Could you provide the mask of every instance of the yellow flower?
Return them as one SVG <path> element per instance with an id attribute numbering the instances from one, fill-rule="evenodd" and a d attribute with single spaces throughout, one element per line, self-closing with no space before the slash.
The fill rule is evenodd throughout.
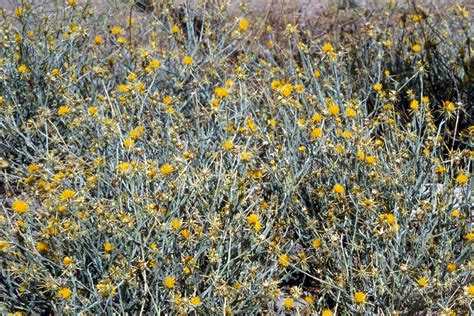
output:
<path id="1" fill-rule="evenodd" d="M 289 297 L 290 298 L 285 298 L 283 302 L 283 306 L 288 310 L 294 308 L 294 301 L 293 299 Z"/>
<path id="2" fill-rule="evenodd" d="M 134 144 L 134 140 L 132 138 L 128 138 L 123 141 L 123 146 L 127 148 L 131 148 Z"/>
<path id="3" fill-rule="evenodd" d="M 129 134 L 129 135 L 131 139 L 135 139 L 140 136 L 141 132 L 137 129 L 133 129 Z"/>
<path id="4" fill-rule="evenodd" d="M 347 108 L 349 109 L 346 109 L 345 113 L 347 117 L 351 118 L 356 116 L 356 114 L 357 114 L 355 110 L 351 108 Z"/>
<path id="5" fill-rule="evenodd" d="M 321 128 L 317 127 L 313 129 L 310 134 L 310 137 L 313 139 L 321 137 L 323 134 L 323 132 Z"/>
<path id="6" fill-rule="evenodd" d="M 67 299 L 72 295 L 72 291 L 68 288 L 60 288 L 62 289 L 58 290 L 58 295 L 62 297 L 63 299 Z"/>
<path id="7" fill-rule="evenodd" d="M 457 269 L 457 265 L 454 263 L 449 263 L 447 266 L 448 273 L 449 272 L 453 272 Z"/>
<path id="8" fill-rule="evenodd" d="M 350 138 L 352 134 L 349 132 L 351 131 L 345 130 L 342 134 L 343 137 L 347 139 L 348 139 Z"/>
<path id="9" fill-rule="evenodd" d="M 163 103 L 167 104 L 168 105 L 172 103 L 173 99 L 169 96 L 165 96 L 163 99 Z"/>
<path id="10" fill-rule="evenodd" d="M 169 276 L 165 278 L 164 282 L 163 282 L 165 286 L 169 289 L 170 289 L 174 288 L 175 284 L 175 277 L 171 276 Z"/>
<path id="11" fill-rule="evenodd" d="M 181 232 L 182 237 L 186 239 L 188 239 L 190 236 L 190 231 L 187 229 L 183 229 Z"/>
<path id="12" fill-rule="evenodd" d="M 445 101 L 443 102 L 444 108 L 445 108 L 447 112 L 452 113 L 455 109 L 456 107 L 454 103 L 450 101 Z"/>
<path id="13" fill-rule="evenodd" d="M 260 221 L 257 221 L 254 225 L 254 227 L 253 227 L 256 232 L 258 232 L 262 229 L 262 225 Z"/>
<path id="14" fill-rule="evenodd" d="M 469 178 L 468 176 L 463 173 L 459 173 L 456 179 L 456 180 L 458 184 L 463 185 L 467 183 Z"/>
<path id="15" fill-rule="evenodd" d="M 29 209 L 29 205 L 23 201 L 19 200 L 15 200 L 12 204 L 12 209 L 16 212 L 20 214 L 27 212 Z"/>
<path id="16" fill-rule="evenodd" d="M 452 217 L 456 218 L 460 216 L 460 211 L 458 210 L 453 210 L 451 213 Z"/>
<path id="17" fill-rule="evenodd" d="M 224 142 L 223 145 L 224 149 L 228 150 L 232 150 L 233 146 L 233 144 L 231 140 L 228 140 Z"/>
<path id="18" fill-rule="evenodd" d="M 418 44 L 414 44 L 412 47 L 412 51 L 416 53 L 417 53 L 421 51 L 421 46 Z"/>
<path id="19" fill-rule="evenodd" d="M 131 72 L 127 77 L 128 80 L 133 81 L 137 78 L 137 74 L 136 74 L 133 72 Z"/>
<path id="20" fill-rule="evenodd" d="M 106 242 L 103 246 L 104 246 L 104 251 L 107 252 L 111 252 L 115 247 L 113 243 Z"/>
<path id="21" fill-rule="evenodd" d="M 365 159 L 368 164 L 375 164 L 376 160 L 377 159 L 373 156 L 367 156 L 366 159 Z"/>
<path id="22" fill-rule="evenodd" d="M 390 40 L 386 40 L 384 44 L 385 44 L 386 47 L 391 47 L 392 46 L 392 42 Z"/>
<path id="23" fill-rule="evenodd" d="M 340 112 L 340 110 L 338 106 L 334 104 L 333 104 L 328 107 L 328 109 L 329 113 L 333 115 L 338 115 Z"/>
<path id="24" fill-rule="evenodd" d="M 193 62 L 193 58 L 190 56 L 185 56 L 183 59 L 183 64 L 187 65 L 191 65 Z"/>
<path id="25" fill-rule="evenodd" d="M 45 242 L 38 242 L 36 245 L 36 247 L 37 251 L 41 253 L 46 251 L 48 248 L 48 244 Z"/>
<path id="26" fill-rule="evenodd" d="M 357 291 L 359 292 L 354 293 L 353 299 L 356 304 L 364 304 L 366 301 L 366 294 L 363 292 Z"/>
<path id="27" fill-rule="evenodd" d="M 183 223 L 181 220 L 177 219 L 173 219 L 172 224 L 171 222 L 172 229 L 176 231 L 179 230 L 180 227 L 182 227 Z"/>
<path id="28" fill-rule="evenodd" d="M 313 239 L 312 245 L 314 248 L 318 248 L 321 247 L 322 243 L 323 242 L 319 239 L 315 239 L 314 241 Z"/>
<path id="29" fill-rule="evenodd" d="M 6 250 L 9 249 L 10 246 L 8 242 L 6 242 L 0 241 L 0 251 Z"/>
<path id="30" fill-rule="evenodd" d="M 329 309 L 324 309 L 322 312 L 321 316 L 332 316 L 332 311 Z"/>
<path id="31" fill-rule="evenodd" d="M 249 23 L 247 19 L 243 18 L 239 20 L 239 29 L 242 31 L 246 31 L 248 29 L 248 25 Z"/>
<path id="32" fill-rule="evenodd" d="M 315 113 L 312 117 L 312 122 L 320 122 L 322 119 L 322 115 L 318 113 Z"/>
<path id="33" fill-rule="evenodd" d="M 340 184 L 335 184 L 333 187 L 334 192 L 338 194 L 343 194 L 345 192 L 345 188 Z"/>
<path id="34" fill-rule="evenodd" d="M 293 85 L 288 83 L 287 83 L 283 85 L 279 88 L 281 94 L 285 97 L 289 97 L 291 94 L 293 90 Z"/>
<path id="35" fill-rule="evenodd" d="M 94 40 L 95 44 L 99 45 L 103 43 L 104 42 L 104 38 L 102 36 L 98 35 L 97 34 L 94 38 Z"/>
<path id="36" fill-rule="evenodd" d="M 374 91 L 378 91 L 382 90 L 383 87 L 381 83 L 378 83 L 374 85 L 373 88 Z"/>
<path id="37" fill-rule="evenodd" d="M 256 214 L 250 214 L 247 218 L 247 222 L 250 224 L 254 224 L 258 222 L 259 220 L 259 216 Z"/>
<path id="38" fill-rule="evenodd" d="M 428 282 L 428 280 L 426 278 L 422 277 L 417 280 L 418 285 L 422 288 L 427 286 Z"/>
<path id="39" fill-rule="evenodd" d="M 97 111 L 98 110 L 94 107 L 89 107 L 88 109 L 88 113 L 91 117 L 92 116 L 96 115 Z"/>
<path id="40" fill-rule="evenodd" d="M 198 296 L 194 296 L 196 297 L 192 297 L 190 300 L 190 303 L 195 306 L 200 305 L 201 301 L 199 297 Z"/>
<path id="41" fill-rule="evenodd" d="M 229 90 L 226 88 L 221 87 L 217 87 L 214 89 L 214 93 L 220 98 L 223 98 L 227 96 L 229 94 Z"/>
<path id="42" fill-rule="evenodd" d="M 154 59 L 150 61 L 148 67 L 150 67 L 152 69 L 156 69 L 160 66 L 160 62 L 156 59 Z"/>
<path id="43" fill-rule="evenodd" d="M 68 106 L 64 105 L 59 107 L 57 112 L 59 116 L 63 116 L 69 113 L 70 112 L 70 108 Z"/>
<path id="44" fill-rule="evenodd" d="M 304 301 L 305 299 L 305 302 L 309 304 L 313 303 L 314 299 L 314 297 L 310 295 L 306 296 L 305 295 Z"/>
<path id="45" fill-rule="evenodd" d="M 274 80 L 276 81 L 272 81 L 271 86 L 272 89 L 274 90 L 278 89 L 281 85 L 281 82 L 278 80 Z"/>
<path id="46" fill-rule="evenodd" d="M 122 93 L 125 93 L 129 91 L 129 87 L 125 84 L 120 84 L 119 86 L 118 84 L 117 90 Z"/>
<path id="47" fill-rule="evenodd" d="M 243 152 L 241 155 L 241 159 L 243 162 L 247 162 L 250 161 L 250 153 L 248 152 Z"/>
<path id="48" fill-rule="evenodd" d="M 111 30 L 111 33 L 114 35 L 121 35 L 123 32 L 121 28 L 117 26 L 115 28 L 114 26 Z"/>
<path id="49" fill-rule="evenodd" d="M 284 267 L 288 267 L 290 262 L 290 260 L 288 256 L 289 255 L 283 254 L 281 254 L 278 259 L 279 264 L 283 266 Z"/>
<path id="50" fill-rule="evenodd" d="M 70 265 L 74 262 L 72 257 L 68 256 L 66 256 L 65 258 L 64 256 L 63 263 L 66 266 Z"/>
<path id="51" fill-rule="evenodd" d="M 467 239 L 469 241 L 473 240 L 474 238 L 474 232 L 471 232 L 469 233 L 464 236 L 466 240 Z"/>
<path id="52" fill-rule="evenodd" d="M 22 16 L 24 12 L 22 8 L 18 8 L 16 9 L 15 10 L 15 15 L 18 17 Z"/>
<path id="53" fill-rule="evenodd" d="M 314 70 L 314 76 L 317 78 L 319 78 L 321 75 L 320 71 L 316 70 L 315 72 Z"/>
<path id="54" fill-rule="evenodd" d="M 179 31 L 179 26 L 175 24 L 175 25 L 172 26 L 171 31 L 173 33 L 178 33 Z"/>
<path id="55" fill-rule="evenodd" d="M 67 189 L 63 191 L 60 198 L 61 198 L 62 201 L 69 200 L 73 198 L 75 194 L 75 191 L 68 189 Z"/>
<path id="56" fill-rule="evenodd" d="M 325 53 L 332 52 L 334 51 L 334 49 L 331 43 L 325 43 L 322 47 L 322 51 Z"/>
<path id="57" fill-rule="evenodd" d="M 173 171 L 173 169 L 172 165 L 168 164 L 164 164 L 161 168 L 160 171 L 162 175 L 166 176 L 170 175 Z"/>
<path id="58" fill-rule="evenodd" d="M 130 165 L 129 163 L 125 162 L 120 162 L 117 167 L 118 171 L 124 173 L 122 172 L 126 172 L 129 171 L 131 166 Z"/>
<path id="59" fill-rule="evenodd" d="M 468 295 L 473 296 L 474 296 L 474 284 L 472 284 L 467 287 L 467 291 L 466 291 Z"/>
<path id="60" fill-rule="evenodd" d="M 17 70 L 18 70 L 19 73 L 23 74 L 27 72 L 28 70 L 27 66 L 23 64 L 19 66 Z"/>
<path id="61" fill-rule="evenodd" d="M 443 165 L 439 165 L 438 167 L 437 165 L 436 172 L 439 173 L 444 173 L 446 169 L 445 168 Z"/>
<path id="62" fill-rule="evenodd" d="M 413 110 L 418 110 L 419 108 L 419 102 L 416 100 L 412 100 L 410 104 L 410 108 Z"/>

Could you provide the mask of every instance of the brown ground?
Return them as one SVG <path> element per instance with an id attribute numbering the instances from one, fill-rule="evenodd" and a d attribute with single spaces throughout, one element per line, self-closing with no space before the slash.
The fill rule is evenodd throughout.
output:
<path id="1" fill-rule="evenodd" d="M 239 3 L 245 3 L 250 10 L 257 10 L 262 11 L 273 10 L 271 11 L 293 8 L 299 8 L 307 14 L 316 13 L 321 10 L 333 6 L 345 7 L 351 1 L 355 2 L 362 7 L 366 7 L 383 4 L 388 2 L 388 0 L 230 0 L 231 5 L 231 9 L 237 11 L 239 7 Z M 474 0 L 396 0 L 399 4 L 410 4 L 414 1 L 417 3 L 428 3 L 437 6 L 449 4 L 472 5 Z M 109 7 L 113 7 L 127 3 L 131 3 L 131 0 L 76 0 L 80 3 L 89 3 L 103 9 Z M 0 0 L 0 6 L 8 11 L 12 11 L 13 9 L 21 4 L 22 0 Z M 36 6 L 47 6 L 68 1 L 66 0 L 35 0 L 31 1 Z M 185 2 L 192 3 L 196 2 L 200 3 L 205 2 L 202 0 L 173 0 L 178 5 Z M 225 0 L 206 0 L 210 3 L 219 3 Z M 161 2 L 165 0 L 155 0 L 155 2 Z"/>

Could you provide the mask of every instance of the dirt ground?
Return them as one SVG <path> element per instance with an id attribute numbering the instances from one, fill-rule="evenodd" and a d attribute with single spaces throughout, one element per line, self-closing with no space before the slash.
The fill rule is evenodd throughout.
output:
<path id="1" fill-rule="evenodd" d="M 362 7 L 366 7 L 383 4 L 388 2 L 388 0 L 230 0 L 230 6 L 231 10 L 238 10 L 240 3 L 245 3 L 250 10 L 278 10 L 284 8 L 301 8 L 307 13 L 317 13 L 319 10 L 333 6 L 345 7 L 349 6 L 352 1 Z M 440 5 L 453 4 L 465 5 L 469 6 L 473 4 L 474 0 L 395 0 L 398 4 L 410 5 L 414 1 L 417 3 L 429 3 L 436 6 Z M 105 8 L 134 2 L 131 0 L 78 0 L 79 3 L 89 3 L 100 8 Z M 20 5 L 23 0 L 0 0 L 0 7 L 8 11 L 12 10 Z M 36 6 L 48 6 L 66 2 L 68 0 L 35 0 L 31 1 Z M 179 5 L 185 3 L 203 2 L 203 0 L 174 0 L 175 4 Z M 205 0 L 210 3 L 220 3 L 227 0 Z M 160 2 L 164 0 L 155 0 L 155 2 Z"/>

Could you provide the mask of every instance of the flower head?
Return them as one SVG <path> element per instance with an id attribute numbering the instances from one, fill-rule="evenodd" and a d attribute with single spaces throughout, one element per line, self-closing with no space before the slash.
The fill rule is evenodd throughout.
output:
<path id="1" fill-rule="evenodd" d="M 334 48 L 332 44 L 330 43 L 325 43 L 322 47 L 322 51 L 325 53 L 330 53 L 334 51 Z"/>
<path id="2" fill-rule="evenodd" d="M 67 299 L 72 295 L 72 291 L 68 288 L 60 288 L 62 289 L 58 290 L 58 295 L 61 297 L 66 300 Z"/>
<path id="3" fill-rule="evenodd" d="M 222 87 L 217 87 L 214 89 L 214 93 L 220 98 L 223 98 L 227 96 L 228 95 L 230 91 L 226 88 Z"/>
<path id="4" fill-rule="evenodd" d="M 284 254 L 280 254 L 279 258 L 278 259 L 279 264 L 283 266 L 284 267 L 288 267 L 290 263 L 290 259 L 289 259 L 288 255 Z"/>
<path id="5" fill-rule="evenodd" d="M 190 56 L 185 56 L 183 59 L 183 64 L 187 65 L 191 65 L 193 62 L 193 58 Z"/>
<path id="6" fill-rule="evenodd" d="M 248 29 L 248 25 L 249 23 L 247 19 L 243 18 L 239 20 L 239 29 L 242 31 L 246 31 Z"/>
<path id="7" fill-rule="evenodd" d="M 190 303 L 195 306 L 197 306 L 201 304 L 201 300 L 198 296 L 194 296 L 196 297 L 192 297 L 190 300 Z"/>
<path id="8" fill-rule="evenodd" d="M 345 191 L 345 187 L 340 184 L 335 184 L 333 187 L 333 191 L 338 194 L 343 194 Z"/>
<path id="9" fill-rule="evenodd" d="M 75 195 L 75 191 L 74 191 L 70 189 L 67 189 L 63 191 L 60 198 L 61 198 L 62 202 L 63 201 L 71 200 Z"/>
<path id="10" fill-rule="evenodd" d="M 115 247 L 113 243 L 106 242 L 105 244 L 104 242 L 104 251 L 107 252 L 111 252 Z"/>
<path id="11" fill-rule="evenodd" d="M 366 294 L 364 292 L 358 291 L 356 293 L 355 291 L 353 298 L 355 303 L 358 304 L 364 304 L 366 301 Z"/>
<path id="12" fill-rule="evenodd" d="M 460 173 L 456 178 L 456 182 L 461 185 L 463 185 L 467 183 L 469 179 L 469 178 L 466 174 L 462 173 Z"/>
<path id="13" fill-rule="evenodd" d="M 418 279 L 417 282 L 419 286 L 419 287 L 423 288 L 427 286 L 428 282 L 428 280 L 426 278 L 422 277 Z"/>
<path id="14" fill-rule="evenodd" d="M 294 304 L 294 300 L 290 297 L 286 298 L 285 298 L 283 302 L 283 306 L 288 310 L 294 308 L 295 302 Z"/>
<path id="15" fill-rule="evenodd" d="M 165 176 L 166 176 L 170 175 L 173 171 L 173 169 L 172 165 L 168 164 L 164 164 L 160 169 L 161 174 Z"/>
<path id="16" fill-rule="evenodd" d="M 175 287 L 175 277 L 173 276 L 169 276 L 164 279 L 163 284 L 167 287 L 165 288 L 171 289 Z"/>
<path id="17" fill-rule="evenodd" d="M 29 210 L 29 206 L 26 202 L 19 200 L 15 200 L 12 205 L 12 210 L 20 214 L 27 212 Z"/>

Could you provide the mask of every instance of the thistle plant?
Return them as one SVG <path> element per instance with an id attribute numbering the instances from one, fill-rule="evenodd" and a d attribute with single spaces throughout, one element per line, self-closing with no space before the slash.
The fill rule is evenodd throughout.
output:
<path id="1" fill-rule="evenodd" d="M 164 1 L 156 11 L 144 14 L 120 3 L 101 9 L 89 1 L 63 1 L 51 7 L 35 5 L 36 1 L 22 0 L 14 10 L 1 10 L 0 29 L 0 263 L 0 311 L 23 314 L 299 314 L 356 314 L 471 313 L 474 288 L 471 277 L 473 231 L 471 227 L 472 115 L 473 68 L 472 25 L 467 7 L 448 4 L 442 7 L 386 1 L 371 9 L 378 14 L 364 15 L 361 6 L 342 11 L 327 25 L 307 23 L 269 24 L 274 19 L 243 6 L 238 15 L 231 14 L 226 4 L 187 4 L 179 9 Z M 344 20 L 355 19 L 355 29 L 347 29 Z"/>

